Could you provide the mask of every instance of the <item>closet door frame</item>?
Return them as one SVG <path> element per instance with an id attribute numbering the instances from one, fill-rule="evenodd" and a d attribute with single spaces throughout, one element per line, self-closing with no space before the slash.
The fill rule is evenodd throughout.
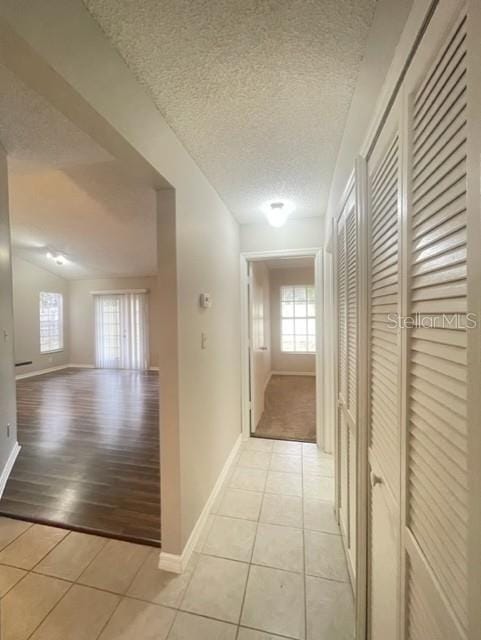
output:
<path id="1" fill-rule="evenodd" d="M 357 215 L 356 191 L 355 178 L 356 180 L 355 168 L 351 173 L 339 206 L 339 212 L 333 221 L 334 261 L 334 292 L 336 327 L 335 338 L 335 360 L 336 364 L 335 377 L 335 423 L 336 427 L 335 440 L 336 469 L 335 480 L 335 507 L 336 517 L 340 527 L 342 541 L 347 559 L 348 571 L 353 589 L 356 593 L 357 586 L 355 577 L 357 566 L 357 556 L 355 566 L 351 566 L 349 549 L 351 545 L 350 536 L 351 525 L 350 520 L 350 505 L 347 509 L 346 515 L 347 521 L 347 530 L 343 529 L 341 515 L 342 502 L 341 453 L 340 439 L 341 433 L 341 413 L 344 413 L 347 431 L 352 429 L 349 422 L 353 423 L 353 431 L 357 431 L 357 411 L 355 416 L 351 416 L 348 405 L 348 368 L 349 364 L 348 353 L 348 266 L 346 221 L 353 207 Z M 345 383 L 346 397 L 343 396 L 340 381 L 341 370 L 340 363 L 340 332 L 339 313 L 340 315 L 338 279 L 339 231 L 344 226 L 343 238 L 344 242 L 344 265 L 345 291 L 344 306 L 345 332 L 343 338 L 345 357 L 345 367 L 346 379 Z M 356 465 L 358 456 L 357 433 L 356 434 Z M 346 497 L 349 499 L 349 492 Z"/>
<path id="2" fill-rule="evenodd" d="M 368 301 L 368 188 L 367 162 L 366 157 L 358 156 L 355 161 L 356 201 L 359 249 L 358 260 L 358 298 L 359 302 L 358 323 L 358 404 L 357 427 L 357 482 L 356 563 L 356 605 L 355 609 L 356 621 L 356 640 L 364 640 L 367 636 L 368 595 L 368 528 L 369 514 L 368 510 L 369 474 L 368 448 L 369 442 L 368 419 L 369 394 L 368 373 L 368 320 L 369 316 Z"/>
<path id="3" fill-rule="evenodd" d="M 468 93 L 467 152 L 468 156 L 467 169 L 467 180 L 468 184 L 467 203 L 468 234 L 467 243 L 468 269 L 468 308 L 477 315 L 477 328 L 468 331 L 468 348 L 470 373 L 467 389 L 468 396 L 467 413 L 468 425 L 478 424 L 478 429 L 471 428 L 469 439 L 468 468 L 472 489 L 469 499 L 469 507 L 471 515 L 470 528 L 468 535 L 468 553 L 471 558 L 478 558 L 477 565 L 474 561 L 469 578 L 469 591 L 468 610 L 473 629 L 481 629 L 481 439 L 481 431 L 479 427 L 481 412 L 481 252 L 481 89 L 481 2 L 477 0 L 470 0 L 467 4 L 468 19 L 467 28 L 467 88 Z"/>

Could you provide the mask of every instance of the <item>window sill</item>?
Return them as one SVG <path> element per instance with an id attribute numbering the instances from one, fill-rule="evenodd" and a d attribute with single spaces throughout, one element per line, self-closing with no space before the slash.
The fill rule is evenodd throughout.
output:
<path id="1" fill-rule="evenodd" d="M 57 353 L 60 353 L 64 351 L 64 348 L 60 348 L 60 349 L 49 350 L 40 352 L 40 355 L 45 355 Z"/>
<path id="2" fill-rule="evenodd" d="M 314 351 L 305 352 L 297 351 L 285 351 L 281 350 L 282 355 L 283 354 L 290 355 L 316 355 L 316 352 Z"/>

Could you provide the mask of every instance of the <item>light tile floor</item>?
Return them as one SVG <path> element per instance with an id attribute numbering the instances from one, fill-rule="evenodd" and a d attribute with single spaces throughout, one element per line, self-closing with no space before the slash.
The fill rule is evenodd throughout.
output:
<path id="1" fill-rule="evenodd" d="M 331 457 L 319 453 L 315 445 L 271 440 L 251 439 L 243 445 L 214 507 L 186 572 L 181 576 L 158 570 L 158 550 L 139 545 L 0 518 L 0 556 L 1 640 L 271 640 L 286 638 L 301 640 L 350 640 L 354 638 L 352 596 L 339 532 L 333 513 L 333 466 Z"/>

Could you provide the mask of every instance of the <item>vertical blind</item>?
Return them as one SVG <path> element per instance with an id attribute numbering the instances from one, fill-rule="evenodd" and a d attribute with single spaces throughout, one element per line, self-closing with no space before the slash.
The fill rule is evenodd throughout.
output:
<path id="1" fill-rule="evenodd" d="M 100 368 L 149 369 L 149 334 L 148 311 L 148 297 L 146 292 L 140 293 L 120 293 L 98 294 L 94 296 L 95 304 L 96 366 Z"/>

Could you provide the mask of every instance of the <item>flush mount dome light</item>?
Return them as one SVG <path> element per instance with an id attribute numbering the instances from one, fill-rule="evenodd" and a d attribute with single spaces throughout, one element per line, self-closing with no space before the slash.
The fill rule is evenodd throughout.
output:
<path id="1" fill-rule="evenodd" d="M 292 204 L 288 202 L 282 201 L 276 201 L 266 204 L 264 207 L 264 212 L 270 225 L 274 227 L 280 227 L 285 224 L 289 215 L 293 210 L 294 208 Z"/>
<path id="2" fill-rule="evenodd" d="M 50 251 L 48 251 L 46 255 L 49 259 L 53 260 L 56 264 L 60 266 L 65 264 L 66 262 L 66 258 L 60 253 L 55 253 L 55 254 Z"/>

